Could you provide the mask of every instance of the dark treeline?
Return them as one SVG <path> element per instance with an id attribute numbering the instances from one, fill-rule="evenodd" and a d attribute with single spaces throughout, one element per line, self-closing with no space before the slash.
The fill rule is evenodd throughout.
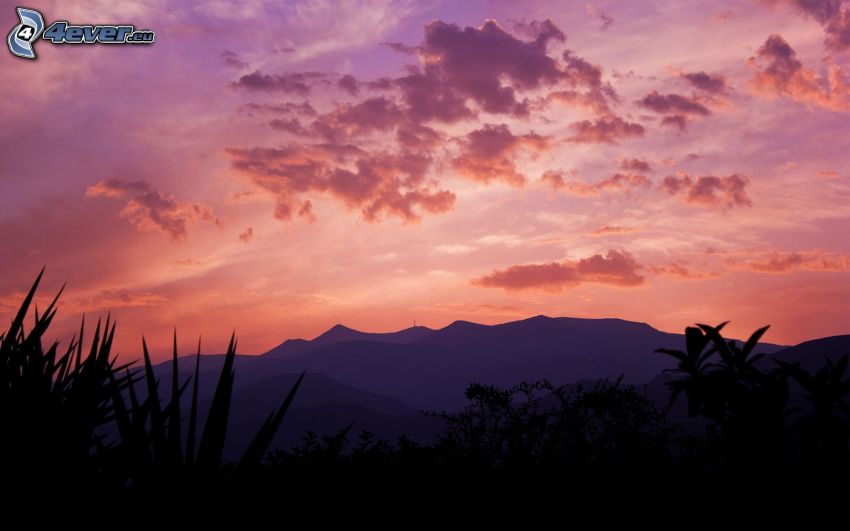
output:
<path id="1" fill-rule="evenodd" d="M 292 450 L 268 450 L 301 381 L 289 389 L 236 463 L 222 463 L 234 377 L 235 340 L 231 340 L 208 415 L 198 418 L 197 375 L 182 382 L 178 377 L 175 340 L 172 378 L 156 382 L 146 346 L 141 367 L 119 365 L 110 354 L 115 323 L 97 323 L 91 339 L 84 342 L 85 326 L 65 349 L 42 341 L 55 315 L 55 301 L 35 318 L 32 327 L 24 327 L 38 283 L 37 279 L 7 332 L 0 336 L 0 448 L 3 499 L 7 507 L 44 506 L 69 510 L 61 514 L 86 519 L 86 514 L 73 509 L 95 503 L 99 509 L 149 515 L 168 510 L 273 514 L 320 505 L 321 511 L 303 515 L 319 520 L 344 513 L 375 519 L 402 508 L 409 511 L 405 521 L 461 513 L 484 515 L 489 519 L 515 515 L 556 517 L 560 523 L 594 522 L 603 526 L 616 523 L 652 522 L 656 527 L 759 526 L 847 529 L 850 518 L 850 464 L 847 355 L 810 373 L 798 365 L 765 360 L 754 351 L 766 328 L 756 331 L 743 346 L 722 338 L 723 325 L 687 328 L 683 351 L 664 350 L 657 354 L 674 356 L 679 364 L 668 381 L 672 400 L 685 400 L 692 421 L 685 426 L 673 424 L 666 413 L 635 388 L 613 380 L 560 388 L 547 382 L 522 383 L 508 390 L 474 383 L 467 390 L 468 406 L 459 412 L 427 413 L 443 421 L 444 431 L 435 443 L 424 446 L 404 437 L 389 442 L 344 426 L 334 437 L 309 434 Z M 180 396 L 190 396 L 189 407 L 181 407 Z"/>

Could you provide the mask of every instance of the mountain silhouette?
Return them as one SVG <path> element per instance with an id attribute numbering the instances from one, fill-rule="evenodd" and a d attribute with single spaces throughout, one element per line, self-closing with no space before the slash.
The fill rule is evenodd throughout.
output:
<path id="1" fill-rule="evenodd" d="M 425 409 L 456 409 L 465 403 L 464 391 L 471 381 L 505 386 L 524 380 L 548 379 L 557 384 L 609 377 L 623 377 L 625 383 L 646 383 L 672 364 L 668 359 L 653 352 L 658 348 L 681 348 L 684 336 L 660 331 L 647 324 L 615 319 L 550 318 L 543 315 L 498 325 L 484 325 L 460 320 L 436 331 L 421 326 L 387 334 L 369 334 L 338 325 L 312 340 L 287 341 L 260 357 L 237 366 L 237 380 L 245 384 L 276 374 L 297 372 L 320 373 L 341 382 L 376 394 L 395 397 L 412 406 Z M 770 353 L 783 347 L 766 343 L 760 345 L 761 352 Z"/>
<path id="2" fill-rule="evenodd" d="M 850 335 L 837 335 L 808 341 L 781 350 L 773 354 L 772 358 L 789 363 L 799 363 L 804 370 L 814 371 L 823 366 L 826 358 L 836 363 L 843 354 L 850 353 Z"/>
<path id="3" fill-rule="evenodd" d="M 389 439 L 403 434 L 426 439 L 440 430 L 433 420 L 418 415 L 417 410 L 455 410 L 465 405 L 464 391 L 472 381 L 508 387 L 523 380 L 547 379 L 557 385 L 623 376 L 624 383 L 638 384 L 646 396 L 666 408 L 669 395 L 663 370 L 671 367 L 670 357 L 654 353 L 657 348 L 684 348 L 684 336 L 660 331 L 647 324 L 615 319 L 554 318 L 540 316 L 493 326 L 459 320 L 438 330 L 418 326 L 390 333 L 368 333 L 337 325 L 312 340 L 289 339 L 261 356 L 238 356 L 235 365 L 236 374 L 229 448 L 236 449 L 244 442 L 239 433 L 252 433 L 290 387 L 301 370 L 308 372 L 276 443 L 289 448 L 308 430 L 327 436 L 352 423 L 355 433 L 366 429 Z M 790 348 L 761 342 L 757 350 L 777 359 L 815 367 L 823 364 L 823 355 L 835 360 L 850 349 L 850 336 L 837 336 L 805 342 Z M 223 357 L 211 355 L 201 357 L 200 397 L 210 400 Z M 688 423 L 683 401 L 675 405 L 672 415 Z M 189 357 L 180 359 L 181 372 L 188 376 L 195 360 Z M 157 367 L 157 371 L 170 369 L 169 361 Z"/>
<path id="4" fill-rule="evenodd" d="M 280 358 L 291 357 L 311 352 L 323 347 L 345 342 L 358 341 L 372 341 L 384 343 L 408 343 L 424 337 L 434 331 L 430 328 L 419 326 L 412 327 L 395 332 L 387 333 L 373 333 L 361 332 L 347 327 L 341 324 L 337 324 L 311 341 L 300 339 L 291 339 L 265 353 L 266 356 Z"/>

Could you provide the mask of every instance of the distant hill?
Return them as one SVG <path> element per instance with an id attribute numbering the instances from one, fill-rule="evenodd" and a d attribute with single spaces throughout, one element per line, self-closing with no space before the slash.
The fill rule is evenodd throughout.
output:
<path id="1" fill-rule="evenodd" d="M 378 394 L 396 397 L 413 406 L 428 409 L 456 409 L 465 403 L 463 392 L 471 382 L 511 385 L 524 380 L 548 379 L 558 384 L 598 378 L 623 376 L 626 383 L 642 383 L 650 380 L 671 364 L 668 357 L 654 353 L 655 348 L 680 348 L 684 342 L 683 335 L 661 332 L 647 324 L 615 319 L 554 318 L 539 316 L 528 319 L 492 326 L 460 321 L 438 330 L 417 327 L 390 334 L 367 334 L 338 325 L 312 341 L 286 342 L 253 361 L 245 361 L 236 371 L 245 383 L 274 374 L 305 371 L 323 374 L 341 382 Z M 770 353 L 783 347 L 762 343 L 761 352 Z"/>
<path id="2" fill-rule="evenodd" d="M 669 396 L 662 370 L 673 367 L 672 358 L 653 352 L 658 348 L 684 348 L 684 335 L 662 332 L 647 324 L 615 319 L 589 319 L 537 317 L 493 326 L 459 320 L 439 330 L 419 326 L 391 333 L 366 333 L 338 325 L 312 340 L 288 340 L 261 356 L 238 356 L 235 365 L 236 375 L 228 449 L 239 452 L 249 435 L 282 400 L 301 371 L 308 372 L 274 445 L 291 447 L 309 430 L 325 436 L 353 423 L 354 434 L 366 429 L 389 439 L 404 433 L 417 440 L 428 440 L 440 431 L 438 421 L 418 415 L 417 410 L 455 410 L 465 405 L 464 390 L 472 382 L 509 386 L 524 380 L 548 379 L 555 385 L 623 376 L 625 383 L 637 384 L 653 401 L 666 408 Z M 822 365 L 824 356 L 835 359 L 850 349 L 850 335 L 811 340 L 789 348 L 764 342 L 756 350 L 783 361 L 799 362 L 808 370 Z M 212 394 L 223 359 L 222 355 L 202 356 L 200 390 L 203 413 Z M 680 399 L 671 412 L 676 420 L 688 422 L 684 401 Z M 193 357 L 180 359 L 181 379 L 187 378 L 194 366 Z M 155 367 L 160 376 L 170 375 L 170 362 Z"/>
<path id="3" fill-rule="evenodd" d="M 297 356 L 308 353 L 323 347 L 345 342 L 358 341 L 372 341 L 384 343 L 408 343 L 429 335 L 433 330 L 429 328 L 420 326 L 412 327 L 395 332 L 387 333 L 371 333 L 361 332 L 338 324 L 311 341 L 300 339 L 290 339 L 264 354 L 267 356 L 280 358 Z"/>
<path id="4" fill-rule="evenodd" d="M 818 369 L 825 364 L 825 358 L 836 362 L 842 355 L 850 353 L 850 335 L 839 335 L 807 341 L 794 346 L 783 349 L 773 354 L 772 358 L 789 363 L 800 363 L 801 367 L 810 371 Z"/>

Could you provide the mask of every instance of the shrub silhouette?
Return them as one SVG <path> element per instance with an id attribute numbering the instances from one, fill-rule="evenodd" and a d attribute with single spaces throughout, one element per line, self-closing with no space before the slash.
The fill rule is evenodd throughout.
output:
<path id="1" fill-rule="evenodd" d="M 83 353 L 84 324 L 61 356 L 56 341 L 45 351 L 42 340 L 56 313 L 57 296 L 42 314 L 36 308 L 34 327 L 25 332 L 24 322 L 43 274 L 43 269 L 27 294 L 8 331 L 0 336 L 0 421 L 4 427 L 4 436 L 0 438 L 0 455 L 5 456 L 4 471 L 5 490 L 24 498 L 37 491 L 49 496 L 85 496 L 92 491 L 111 492 L 126 487 L 140 495 L 187 495 L 220 472 L 234 377 L 233 365 L 236 353 L 235 335 L 231 338 L 215 392 L 201 435 L 197 438 L 200 343 L 193 377 L 182 384 L 178 381 L 178 359 L 175 333 L 172 359 L 171 394 L 163 405 L 146 343 L 143 339 L 143 368 L 128 364 L 119 365 L 110 353 L 116 325 L 108 317 L 104 325 L 99 320 L 87 354 Z M 302 373 L 277 410 L 272 412 L 258 431 L 235 468 L 239 472 L 258 466 L 292 401 L 303 378 Z M 191 380 L 193 384 L 188 426 L 184 443 L 180 399 Z M 140 401 L 136 386 L 141 382 L 147 395 Z"/>

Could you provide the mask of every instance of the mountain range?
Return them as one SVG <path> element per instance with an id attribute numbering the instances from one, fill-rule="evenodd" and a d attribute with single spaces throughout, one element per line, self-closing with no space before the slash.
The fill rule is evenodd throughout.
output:
<path id="1" fill-rule="evenodd" d="M 654 352 L 659 348 L 684 349 L 684 335 L 662 332 L 647 324 L 615 319 L 587 319 L 539 316 L 494 326 L 458 321 L 438 330 L 420 326 L 389 333 L 368 333 L 337 325 L 312 340 L 289 339 L 260 356 L 238 356 L 235 363 L 236 379 L 231 417 L 231 440 L 234 445 L 248 444 L 246 438 L 278 404 L 302 370 L 308 372 L 275 444 L 290 446 L 307 430 L 327 435 L 352 423 L 355 431 L 366 429 L 393 439 L 403 433 L 424 441 L 439 433 L 438 420 L 420 415 L 417 410 L 457 410 L 465 404 L 464 390 L 473 382 L 509 386 L 519 382 L 546 379 L 557 385 L 620 376 L 626 384 L 645 384 L 648 396 L 661 400 L 665 395 L 663 371 L 673 367 L 672 358 Z M 798 361 L 810 368 L 823 362 L 820 356 L 836 357 L 850 349 L 850 334 L 811 341 L 792 347 L 760 342 L 758 351 L 783 361 Z M 201 357 L 200 395 L 207 401 L 212 395 L 223 356 L 210 355 Z M 181 358 L 181 371 L 187 377 L 195 364 L 188 358 Z M 156 367 L 164 376 L 170 369 L 170 362 Z"/>

